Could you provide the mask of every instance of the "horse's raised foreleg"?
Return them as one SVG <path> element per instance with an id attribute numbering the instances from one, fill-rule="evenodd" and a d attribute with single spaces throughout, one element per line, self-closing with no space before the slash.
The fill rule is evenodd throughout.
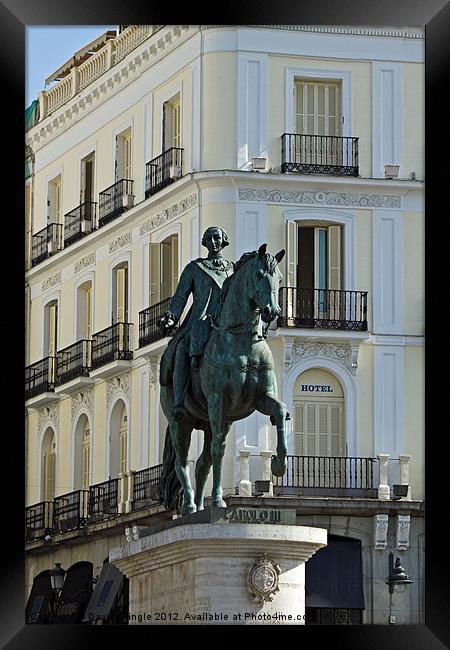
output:
<path id="1" fill-rule="evenodd" d="M 179 423 L 172 419 L 170 423 L 170 430 L 172 442 L 176 453 L 175 469 L 178 477 L 183 487 L 183 498 L 182 515 L 190 514 L 196 511 L 196 506 L 194 502 L 194 491 L 191 485 L 188 468 L 188 455 L 191 437 L 192 428 L 192 424 L 188 422 Z"/>
<path id="2" fill-rule="evenodd" d="M 212 436 L 212 451 L 213 473 L 212 505 L 218 507 L 226 507 L 226 503 L 223 499 L 223 492 L 221 483 L 222 461 L 225 450 L 225 446 L 226 436 L 230 427 L 223 422 L 223 409 L 222 396 L 215 393 L 208 396 L 208 413 Z"/>
<path id="3" fill-rule="evenodd" d="M 195 502 L 198 510 L 199 511 L 204 509 L 204 491 L 207 478 L 212 464 L 211 441 L 211 430 L 209 426 L 205 424 L 203 450 L 197 461 L 195 470 L 196 484 Z"/>
<path id="4" fill-rule="evenodd" d="M 273 393 L 268 393 L 262 396 L 256 401 L 255 405 L 258 411 L 266 415 L 272 416 L 275 422 L 277 429 L 277 455 L 272 456 L 271 467 L 272 475 L 280 477 L 284 475 L 287 467 L 286 456 L 287 452 L 285 426 L 285 422 L 287 410 L 285 404 L 277 399 Z"/>

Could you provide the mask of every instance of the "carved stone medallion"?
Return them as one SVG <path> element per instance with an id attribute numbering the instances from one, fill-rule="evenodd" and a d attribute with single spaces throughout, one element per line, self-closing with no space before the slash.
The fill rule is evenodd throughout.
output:
<path id="1" fill-rule="evenodd" d="M 272 601 L 276 592 L 279 591 L 279 581 L 280 567 L 268 558 L 266 554 L 263 554 L 247 572 L 247 580 L 248 588 L 253 600 L 261 604 L 267 601 Z"/>

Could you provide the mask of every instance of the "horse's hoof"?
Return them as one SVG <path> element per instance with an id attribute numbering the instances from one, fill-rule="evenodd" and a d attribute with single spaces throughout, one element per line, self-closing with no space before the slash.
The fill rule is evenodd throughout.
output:
<path id="1" fill-rule="evenodd" d="M 212 506 L 217 507 L 224 508 L 228 507 L 226 503 L 222 498 L 212 501 Z"/>
<path id="2" fill-rule="evenodd" d="M 195 504 L 191 504 L 193 505 L 183 505 L 182 510 L 181 512 L 182 516 L 189 515 L 196 512 L 197 510 L 197 508 Z"/>
<path id="3" fill-rule="evenodd" d="M 282 477 L 285 473 L 287 468 L 287 464 L 286 459 L 280 460 L 277 456 L 273 455 L 272 457 L 271 464 L 271 471 L 274 476 L 278 477 Z"/>

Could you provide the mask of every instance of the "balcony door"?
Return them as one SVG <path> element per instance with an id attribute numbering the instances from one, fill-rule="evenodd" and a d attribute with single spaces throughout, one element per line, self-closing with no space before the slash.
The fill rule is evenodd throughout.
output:
<path id="1" fill-rule="evenodd" d="M 341 106 L 341 88 L 340 83 L 298 80 L 295 84 L 295 134 L 307 136 L 341 136 L 343 120 Z M 300 139 L 300 151 L 297 145 L 295 155 L 303 158 L 295 161 L 306 164 L 322 164 L 333 165 L 342 164 L 342 148 L 339 141 L 335 138 L 306 137 Z"/>
<path id="2" fill-rule="evenodd" d="M 343 307 L 342 303 L 343 264 L 343 252 L 342 248 L 343 230 L 341 226 L 329 225 L 305 225 L 299 226 L 292 222 L 288 224 L 288 239 L 287 276 L 288 285 L 296 289 L 288 292 L 288 308 L 290 312 L 287 316 L 297 319 L 299 325 L 306 327 L 315 327 L 315 320 L 335 320 L 341 317 Z"/>
<path id="3" fill-rule="evenodd" d="M 131 129 L 128 129 L 116 137 L 116 149 L 115 172 L 115 183 L 123 179 L 132 180 L 132 142 Z"/>
<path id="4" fill-rule="evenodd" d="M 95 154 L 91 153 L 81 161 L 81 173 L 80 196 L 80 204 L 88 203 L 87 204 L 84 209 L 83 216 L 85 220 L 92 220 L 92 208 L 91 203 L 95 202 L 94 176 L 95 168 Z"/>
<path id="5" fill-rule="evenodd" d="M 56 461 L 56 445 L 55 436 L 53 430 L 49 428 L 44 435 L 42 451 L 42 497 L 43 501 L 51 502 L 54 500 L 56 487 L 55 483 Z"/>
<path id="6" fill-rule="evenodd" d="M 178 94 L 170 100 L 163 103 L 163 109 L 162 147 L 163 152 L 168 150 L 173 147 L 177 148 L 181 148 L 181 110 L 180 95 Z"/>
<path id="7" fill-rule="evenodd" d="M 128 267 L 126 264 L 115 268 L 113 274 L 113 311 L 112 318 L 113 324 L 117 324 L 118 331 L 117 333 L 119 350 L 126 350 L 126 328 L 125 324 L 128 323 L 128 305 L 129 301 L 128 282 Z"/>
<path id="8" fill-rule="evenodd" d="M 109 443 L 110 441 L 110 452 L 109 475 L 109 479 L 117 478 L 120 473 L 127 473 L 127 467 L 128 425 L 128 419 L 126 406 L 122 400 L 118 400 L 113 409 L 111 417 Z"/>

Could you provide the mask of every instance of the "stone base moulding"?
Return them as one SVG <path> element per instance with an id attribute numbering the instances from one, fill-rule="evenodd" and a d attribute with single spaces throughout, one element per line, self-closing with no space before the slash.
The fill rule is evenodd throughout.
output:
<path id="1" fill-rule="evenodd" d="M 305 562 L 318 550 L 327 544 L 327 529 L 300 526 L 273 524 L 226 523 L 203 523 L 179 525 L 145 535 L 110 551 L 110 561 L 129 577 L 129 598 L 130 624 L 202 624 L 240 625 L 245 624 L 305 624 Z"/>

